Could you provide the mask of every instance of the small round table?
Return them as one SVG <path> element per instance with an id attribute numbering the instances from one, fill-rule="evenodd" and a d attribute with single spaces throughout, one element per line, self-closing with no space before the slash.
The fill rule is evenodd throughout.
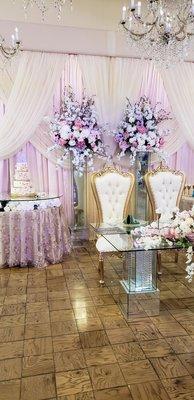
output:
<path id="1" fill-rule="evenodd" d="M 55 264 L 61 262 L 66 254 L 70 252 L 70 236 L 63 208 L 61 204 L 59 196 L 49 196 L 33 198 L 12 198 L 8 196 L 0 195 L 1 210 L 0 215 L 0 267 L 5 266 L 19 266 L 23 267 L 30 266 L 42 267 L 51 264 Z"/>

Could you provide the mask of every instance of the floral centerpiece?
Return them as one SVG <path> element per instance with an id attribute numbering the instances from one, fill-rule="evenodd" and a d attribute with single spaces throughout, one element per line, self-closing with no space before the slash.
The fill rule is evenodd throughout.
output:
<path id="1" fill-rule="evenodd" d="M 149 100 L 146 96 L 142 96 L 139 101 L 134 104 L 131 104 L 128 98 L 126 108 L 121 122 L 118 127 L 117 131 L 114 137 L 116 142 L 117 142 L 121 151 L 120 153 L 120 157 L 124 156 L 125 154 L 129 153 L 133 162 L 137 152 L 146 152 L 151 151 L 156 152 L 162 155 L 162 148 L 164 144 L 164 136 L 168 134 L 170 130 L 159 129 L 159 125 L 162 121 L 170 119 L 169 113 L 167 113 L 164 109 L 160 108 L 160 104 L 158 102 L 154 108 Z"/>
<path id="2" fill-rule="evenodd" d="M 187 278 L 190 283 L 194 274 L 194 263 L 192 262 L 194 241 L 194 205 L 193 208 L 189 211 L 176 212 L 171 220 L 167 223 L 162 224 L 158 226 L 158 222 L 154 222 L 149 225 L 145 227 L 137 228 L 132 232 L 136 237 L 136 245 L 142 247 L 146 250 L 152 248 L 166 245 L 171 246 L 175 245 L 176 246 L 187 250 L 187 257 L 186 266 Z"/>
<path id="3" fill-rule="evenodd" d="M 97 119 L 94 101 L 93 97 L 87 97 L 84 93 L 81 103 L 76 100 L 75 95 L 70 87 L 65 92 L 62 102 L 60 112 L 56 112 L 50 121 L 50 126 L 52 138 L 55 144 L 51 149 L 59 147 L 63 149 L 64 153 L 59 162 L 63 162 L 64 157 L 65 159 L 70 153 L 72 157 L 72 162 L 78 172 L 82 174 L 87 160 L 89 168 L 93 166 L 93 159 L 94 155 L 105 156 L 105 149 L 102 141 L 101 130 L 97 122 Z"/>

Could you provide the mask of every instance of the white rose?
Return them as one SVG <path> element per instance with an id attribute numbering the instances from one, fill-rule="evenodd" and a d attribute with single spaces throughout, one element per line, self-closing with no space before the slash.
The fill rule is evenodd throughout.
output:
<path id="1" fill-rule="evenodd" d="M 71 146 L 75 146 L 76 143 L 75 140 L 71 139 L 69 142 L 70 147 Z"/>

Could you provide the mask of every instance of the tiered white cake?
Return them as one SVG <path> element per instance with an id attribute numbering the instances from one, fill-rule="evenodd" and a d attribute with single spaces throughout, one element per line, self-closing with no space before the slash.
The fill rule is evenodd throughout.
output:
<path id="1" fill-rule="evenodd" d="M 28 166 L 26 162 L 18 162 L 17 164 L 16 162 L 14 177 L 12 186 L 11 191 L 11 196 L 14 197 L 34 197 L 36 194 L 32 185 L 30 181 L 30 177 L 28 169 Z"/>

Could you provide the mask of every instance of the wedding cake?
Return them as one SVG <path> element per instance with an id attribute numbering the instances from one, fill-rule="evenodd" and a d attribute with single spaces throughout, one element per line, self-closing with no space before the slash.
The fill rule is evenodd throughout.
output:
<path id="1" fill-rule="evenodd" d="M 25 162 L 17 162 L 15 166 L 14 178 L 13 181 L 11 191 L 11 197 L 35 197 L 36 195 L 35 191 L 34 190 L 30 181 L 30 177 L 27 163 Z"/>

